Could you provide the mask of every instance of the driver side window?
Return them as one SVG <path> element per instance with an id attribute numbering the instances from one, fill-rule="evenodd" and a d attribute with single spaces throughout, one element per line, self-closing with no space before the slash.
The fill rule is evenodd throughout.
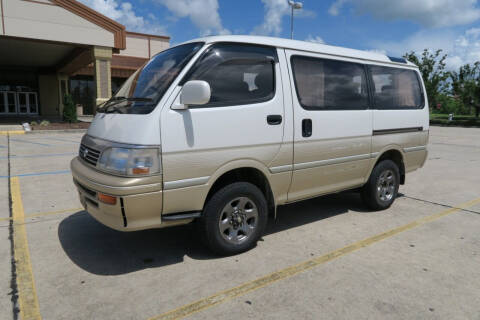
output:
<path id="1" fill-rule="evenodd" d="M 232 44 L 217 44 L 208 49 L 185 78 L 183 82 L 190 80 L 202 80 L 208 82 L 211 88 L 211 98 L 209 103 L 198 107 L 218 107 L 257 103 L 267 101 L 273 98 L 275 93 L 275 74 L 276 48 L 248 45 Z"/>

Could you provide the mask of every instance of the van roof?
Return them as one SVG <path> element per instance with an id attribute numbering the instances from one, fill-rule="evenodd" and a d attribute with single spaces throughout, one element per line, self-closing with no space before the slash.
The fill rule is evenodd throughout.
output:
<path id="1" fill-rule="evenodd" d="M 256 44 L 262 45 L 273 46 L 281 48 L 291 49 L 318 53 L 322 53 L 341 57 L 345 57 L 384 63 L 393 64 L 400 66 L 418 67 L 414 64 L 401 58 L 393 58 L 381 53 L 368 51 L 359 50 L 329 45 L 297 40 L 292 40 L 283 38 L 259 36 L 247 35 L 226 35 L 224 36 L 212 36 L 194 39 L 184 43 L 197 42 L 213 43 L 220 42 L 232 42 Z"/>

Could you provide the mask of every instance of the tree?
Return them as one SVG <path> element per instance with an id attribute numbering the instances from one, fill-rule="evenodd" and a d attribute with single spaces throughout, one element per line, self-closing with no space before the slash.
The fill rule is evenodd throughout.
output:
<path id="1" fill-rule="evenodd" d="M 449 73 L 445 70 L 446 64 L 445 62 L 447 55 L 441 55 L 443 50 L 438 50 L 434 53 L 432 53 L 426 48 L 421 55 L 418 55 L 412 51 L 404 55 L 405 58 L 418 66 L 423 78 L 425 85 L 430 107 L 435 107 L 439 101 L 439 96 L 445 89 L 445 81 L 449 78 Z"/>
<path id="2" fill-rule="evenodd" d="M 63 116 L 64 120 L 69 122 L 71 123 L 73 122 L 77 122 L 77 117 L 76 108 L 73 101 L 72 97 L 69 93 L 64 95 L 63 106 L 64 104 L 63 112 Z"/>
<path id="3" fill-rule="evenodd" d="M 476 117 L 479 117 L 480 105 L 480 62 L 477 62 L 472 65 L 468 64 L 461 67 L 458 72 L 454 71 L 449 72 L 449 77 L 451 84 L 451 90 L 453 95 L 459 99 L 460 99 L 464 107 L 468 110 L 459 110 L 459 113 L 464 113 L 471 114 L 472 108 L 475 108 Z"/>

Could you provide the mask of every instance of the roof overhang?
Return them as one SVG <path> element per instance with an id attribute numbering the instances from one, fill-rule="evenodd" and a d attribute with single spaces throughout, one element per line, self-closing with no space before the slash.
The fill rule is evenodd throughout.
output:
<path id="1" fill-rule="evenodd" d="M 49 0 L 53 3 L 83 18 L 113 33 L 114 37 L 114 49 L 121 50 L 126 49 L 126 35 L 125 26 L 101 14 L 85 5 L 84 5 L 77 1 L 73 0 Z"/>

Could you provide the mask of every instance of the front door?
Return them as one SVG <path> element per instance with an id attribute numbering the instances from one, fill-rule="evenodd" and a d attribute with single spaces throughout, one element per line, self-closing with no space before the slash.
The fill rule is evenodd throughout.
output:
<path id="1" fill-rule="evenodd" d="M 358 186 L 364 183 L 371 159 L 372 111 L 368 109 L 369 105 L 367 78 L 364 66 L 356 62 L 333 60 L 329 57 L 321 54 L 300 53 L 290 50 L 286 50 L 287 57 L 291 68 L 293 92 L 294 124 L 294 171 L 288 197 L 289 202 Z"/>
<path id="2" fill-rule="evenodd" d="M 206 105 L 191 106 L 186 110 L 173 110 L 167 107 L 163 110 L 161 119 L 162 155 L 165 185 L 164 202 L 164 214 L 174 207 L 174 202 L 179 202 L 174 189 L 189 186 L 204 184 L 216 173 L 228 167 L 237 167 L 235 163 L 254 164 L 267 168 L 277 154 L 283 141 L 284 114 L 282 85 L 276 48 L 226 43 L 219 43 L 208 48 L 195 64 L 179 86 L 190 80 L 202 80 L 208 82 L 211 88 L 211 99 Z M 179 95 L 173 103 L 179 103 L 180 86 L 174 93 Z"/>

